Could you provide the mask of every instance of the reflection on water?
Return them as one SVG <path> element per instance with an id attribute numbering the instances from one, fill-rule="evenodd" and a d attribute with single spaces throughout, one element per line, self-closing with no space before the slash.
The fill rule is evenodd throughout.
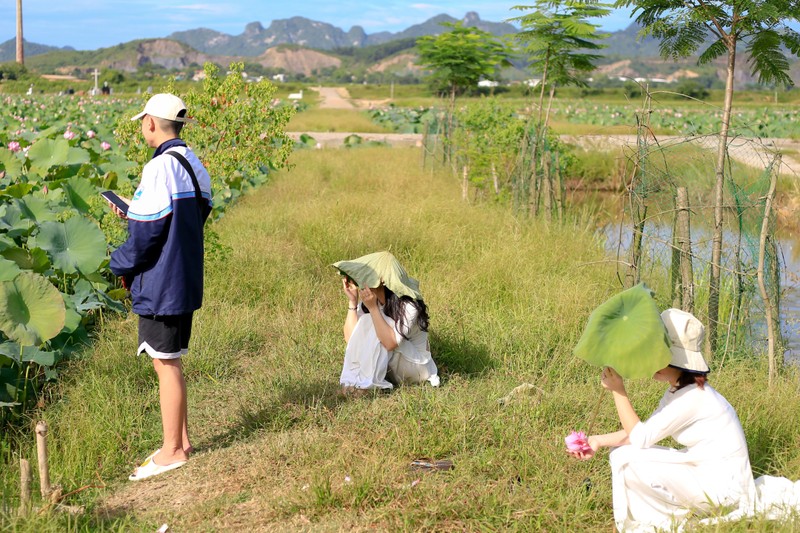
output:
<path id="1" fill-rule="evenodd" d="M 778 236 L 778 252 L 781 269 L 781 282 L 780 323 L 785 348 L 785 360 L 800 361 L 800 235 Z M 650 224 L 644 230 L 641 279 L 645 281 L 656 275 L 663 276 L 664 268 L 670 268 L 672 253 L 672 227 Z M 610 253 L 624 261 L 628 261 L 633 235 L 629 224 L 612 223 L 603 227 L 602 232 L 605 238 L 606 248 Z M 711 260 L 711 235 L 707 228 L 692 227 L 692 240 L 693 266 L 695 278 L 705 274 L 705 267 Z M 751 315 L 754 319 L 752 335 L 758 349 L 766 351 L 766 330 L 764 321 L 757 318 L 764 316 L 763 303 L 758 292 L 754 297 Z M 758 236 L 743 237 L 741 252 L 743 264 L 751 266 L 745 270 L 755 277 L 758 258 Z M 723 236 L 724 253 L 721 261 L 723 268 L 735 266 L 734 249 L 739 235 L 727 231 Z"/>

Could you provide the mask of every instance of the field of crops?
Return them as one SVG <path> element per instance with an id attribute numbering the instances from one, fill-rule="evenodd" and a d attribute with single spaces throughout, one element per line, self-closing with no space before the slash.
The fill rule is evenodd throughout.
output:
<path id="1" fill-rule="evenodd" d="M 0 404 L 0 421 L 9 416 L 19 415 L 36 393 L 41 381 L 56 377 L 56 364 L 88 340 L 87 328 L 101 317 L 104 309 L 122 309 L 121 299 L 124 294 L 107 270 L 107 244 L 118 243 L 124 235 L 124 226 L 108 210 L 98 194 L 100 190 L 112 189 L 129 193 L 138 166 L 128 160 L 113 135 L 115 120 L 127 115 L 140 101 L 114 99 L 48 98 L 27 99 L 7 97 L 3 100 L 4 113 L 0 120 L 0 305 Z"/>
<path id="2" fill-rule="evenodd" d="M 712 135 L 718 132 L 723 110 L 716 106 L 696 103 L 690 104 L 678 102 L 654 102 L 648 113 L 643 113 L 641 107 L 637 102 L 621 103 L 606 103 L 589 100 L 578 103 L 567 100 L 555 100 L 550 113 L 550 119 L 557 133 L 578 133 L 611 134 L 627 131 L 633 133 L 639 122 L 646 123 L 658 134 L 679 135 Z M 796 106 L 751 106 L 736 108 L 732 118 L 732 135 L 753 138 L 795 138 L 799 137 L 800 111 Z M 415 108 L 399 108 L 391 106 L 368 111 L 372 120 L 396 132 L 407 133 L 423 133 L 428 123 L 432 132 L 436 129 L 436 108 L 427 107 Z M 506 101 L 499 99 L 497 104 L 513 109 L 522 116 L 530 112 L 532 106 L 518 100 Z"/>

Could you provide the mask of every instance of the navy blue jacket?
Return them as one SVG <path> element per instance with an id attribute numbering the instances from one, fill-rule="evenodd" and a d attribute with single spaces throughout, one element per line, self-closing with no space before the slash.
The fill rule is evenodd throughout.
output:
<path id="1" fill-rule="evenodd" d="M 211 192 L 210 177 L 200 161 L 181 139 L 173 139 L 162 144 L 144 168 L 141 181 L 130 204 L 128 212 L 128 239 L 111 254 L 110 268 L 115 275 L 125 277 L 130 286 L 134 313 L 146 316 L 180 315 L 194 311 L 202 306 L 204 249 L 203 242 L 203 226 L 211 210 Z M 164 152 L 176 151 L 186 158 L 194 171 L 204 200 L 198 203 L 190 175 L 175 157 Z"/>

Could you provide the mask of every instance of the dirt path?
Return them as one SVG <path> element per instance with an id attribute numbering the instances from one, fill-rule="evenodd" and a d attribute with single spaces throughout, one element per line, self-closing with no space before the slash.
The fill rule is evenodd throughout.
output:
<path id="1" fill-rule="evenodd" d="M 800 152 L 800 141 L 789 139 L 770 139 L 734 139 L 729 141 L 729 154 L 732 159 L 754 168 L 764 169 L 770 164 L 776 152 L 784 151 L 789 153 L 782 156 L 781 171 L 794 176 L 800 176 L 800 161 L 795 153 Z M 566 142 L 588 149 L 607 150 L 618 148 L 633 150 L 637 144 L 637 137 L 633 135 L 582 135 L 578 136 L 564 135 L 560 137 Z M 673 136 L 660 136 L 658 140 L 659 145 L 665 148 L 675 146 L 686 143 L 701 147 L 712 154 L 717 150 L 718 136 L 699 136 L 695 137 Z"/>
<path id="2" fill-rule="evenodd" d="M 319 108 L 337 109 L 355 109 L 355 107 L 346 88 L 342 87 L 319 87 L 311 89 L 319 93 L 320 97 Z"/>

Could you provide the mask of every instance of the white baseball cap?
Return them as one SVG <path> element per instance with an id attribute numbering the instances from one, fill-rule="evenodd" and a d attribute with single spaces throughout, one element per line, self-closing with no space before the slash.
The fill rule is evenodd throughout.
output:
<path id="1" fill-rule="evenodd" d="M 134 121 L 138 120 L 147 115 L 175 122 L 188 122 L 185 114 L 187 109 L 185 103 L 177 96 L 167 93 L 161 93 L 153 96 L 149 99 L 143 111 L 135 116 L 130 120 Z"/>
<path id="2" fill-rule="evenodd" d="M 701 353 L 704 337 L 704 327 L 700 320 L 690 313 L 679 309 L 671 308 L 662 312 L 661 317 L 667 330 L 671 343 L 670 349 L 672 354 L 670 365 L 694 373 L 705 374 L 709 372 L 709 368 Z"/>

